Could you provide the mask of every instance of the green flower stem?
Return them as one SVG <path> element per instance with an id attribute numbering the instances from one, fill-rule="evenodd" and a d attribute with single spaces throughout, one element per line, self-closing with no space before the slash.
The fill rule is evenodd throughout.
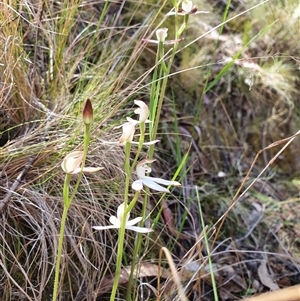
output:
<path id="1" fill-rule="evenodd" d="M 153 73 L 151 89 L 150 96 L 150 118 L 152 122 L 150 126 L 150 141 L 156 139 L 157 132 L 162 108 L 163 101 L 168 81 L 168 76 L 170 72 L 178 46 L 178 43 L 175 43 L 167 67 L 164 59 L 164 46 L 163 42 L 159 42 L 158 46 L 155 63 L 155 68 Z M 133 280 L 133 276 L 137 258 L 140 253 L 142 242 L 142 234 L 138 233 L 135 245 L 133 257 L 131 267 L 131 271 L 129 279 L 128 284 L 126 299 L 128 301 L 132 300 L 131 295 L 131 289 Z M 184 22 L 179 30 L 178 16 L 176 13 L 175 18 L 175 40 L 179 40 L 180 35 L 182 34 L 186 27 L 188 20 L 188 16 L 184 18 Z M 149 194 L 146 194 L 144 198 L 142 213 L 142 217 L 145 218 L 146 214 L 147 203 L 149 199 Z M 154 145 L 151 145 L 148 152 L 148 157 L 153 158 L 154 149 Z M 134 200 L 129 204 L 128 212 L 130 211 L 131 205 L 134 206 L 135 203 Z M 173 1 L 174 6 L 177 12 L 178 8 L 177 1 Z M 145 135 L 144 134 L 144 129 L 141 128 L 141 136 Z M 134 159 L 134 166 L 136 163 L 138 155 Z M 141 145 L 141 137 L 140 141 L 139 148 Z M 133 300 L 136 298 L 133 296 Z"/>
<path id="2" fill-rule="evenodd" d="M 159 76 L 159 78 L 161 78 L 162 72 L 167 73 L 168 71 L 167 67 L 165 63 L 164 56 L 165 55 L 164 52 L 164 46 L 163 42 L 160 42 L 158 45 L 158 51 L 159 59 L 161 60 L 160 64 L 161 70 Z"/>
<path id="3" fill-rule="evenodd" d="M 135 265 L 135 259 L 139 253 L 140 247 L 138 247 L 135 243 L 135 247 L 132 261 L 130 274 L 129 278 L 128 283 L 126 298 L 127 301 L 132 300 L 131 297 L 132 284 L 133 280 Z M 133 163 L 131 167 L 131 170 L 130 175 L 136 165 L 137 161 L 143 145 L 145 136 L 145 124 L 144 122 L 140 124 L 140 135 L 138 149 Z M 139 194 L 140 194 L 137 190 L 136 192 L 133 199 L 128 206 L 125 211 L 125 214 L 128 214 L 133 208 L 138 200 Z M 136 240 L 141 242 L 142 236 L 139 232 Z"/>
<path id="4" fill-rule="evenodd" d="M 65 177 L 63 191 L 63 200 L 64 206 L 68 206 L 69 194 L 69 187 L 71 179 L 71 174 L 69 174 L 67 173 Z"/>
<path id="5" fill-rule="evenodd" d="M 162 42 L 161 41 L 158 45 L 156 56 L 155 67 L 153 75 L 151 88 L 150 97 L 150 118 L 152 122 L 151 123 L 149 129 L 150 136 L 150 140 L 152 140 L 153 134 L 153 130 L 154 122 L 156 114 L 158 100 L 161 84 L 161 79 L 163 75 L 163 71 L 162 73 L 163 68 L 161 64 L 161 63 L 164 59 L 164 47 Z"/>
<path id="6" fill-rule="evenodd" d="M 135 247 L 132 261 L 130 273 L 128 281 L 127 292 L 126 296 L 126 300 L 132 300 L 131 297 L 131 293 L 133 280 L 135 265 L 135 259 L 138 253 L 136 253 L 136 247 Z M 128 206 L 126 210 L 126 214 L 127 214 L 132 210 L 135 205 L 137 201 L 139 196 L 139 192 L 137 191 L 133 199 Z M 139 232 L 138 235 L 140 234 Z M 142 235 L 141 236 L 142 238 Z"/>
<path id="7" fill-rule="evenodd" d="M 130 180 L 131 173 L 130 158 L 130 154 L 131 146 L 130 142 L 126 142 L 125 147 L 125 169 L 126 177 L 125 184 L 124 201 L 125 204 L 124 217 L 126 217 L 125 213 L 128 202 L 128 196 Z"/>
<path id="8" fill-rule="evenodd" d="M 110 301 L 114 301 L 116 300 L 115 298 L 118 286 L 120 276 L 121 272 L 122 260 L 123 250 L 124 246 L 125 230 L 126 219 L 124 218 L 123 217 L 122 221 L 120 229 L 119 227 L 118 240 L 117 259 L 115 275 L 114 282 L 112 289 L 111 295 L 110 297 Z M 124 210 L 124 214 L 126 211 L 127 210 Z"/>
<path id="9" fill-rule="evenodd" d="M 63 199 L 64 207 L 61 222 L 58 247 L 56 262 L 55 275 L 52 301 L 56 301 L 57 299 L 59 282 L 60 266 L 62 250 L 63 242 L 64 237 L 65 227 L 68 211 L 75 195 L 78 190 L 79 184 L 82 178 L 83 170 L 85 164 L 90 137 L 90 125 L 85 125 L 84 142 L 84 146 L 83 157 L 81 166 L 81 170 L 78 176 L 77 181 L 71 196 L 69 196 L 69 189 L 71 177 L 71 174 L 66 174 L 63 190 Z"/>
<path id="10" fill-rule="evenodd" d="M 132 200 L 127 207 L 125 211 L 127 215 L 129 212 L 130 214 L 130 212 L 133 208 L 138 200 L 139 194 L 140 194 L 138 190 L 137 192 L 136 190 L 134 198 Z"/>
<path id="11" fill-rule="evenodd" d="M 157 72 L 155 69 L 152 83 L 153 87 L 150 92 L 156 94 L 150 96 L 150 100 L 154 101 L 150 104 L 151 110 L 151 120 L 153 123 L 151 128 L 150 126 L 150 139 L 155 140 L 156 138 L 161 112 L 163 101 L 165 94 L 168 81 L 168 77 L 177 51 L 178 45 L 178 41 L 176 44 L 175 42 L 167 67 L 164 61 L 161 62 L 159 67 L 156 63 L 156 69 L 159 68 L 164 73 L 159 75 L 157 79 Z M 179 27 L 178 16 L 176 13 L 175 18 L 175 41 L 179 40 L 180 36 L 185 28 L 188 18 L 185 18 L 184 24 L 180 30 Z M 156 62 L 158 62 L 163 59 L 164 53 L 163 47 L 164 47 L 163 43 L 159 43 L 158 46 Z M 151 145 L 149 149 L 148 156 L 150 159 L 153 158 L 154 149 L 154 145 Z"/>
<path id="12" fill-rule="evenodd" d="M 187 13 L 184 17 L 184 22 L 181 26 L 178 32 L 178 37 L 183 33 L 186 28 L 188 22 L 189 16 Z"/>
<path id="13" fill-rule="evenodd" d="M 127 289 L 126 301 L 131 300 L 131 292 L 133 280 L 134 273 L 135 267 L 135 263 L 136 265 L 135 259 L 139 253 L 139 251 L 140 247 L 139 249 L 136 243 L 135 246 L 130 272 Z M 141 194 L 137 191 L 133 199 L 128 206 L 126 210 L 126 214 L 130 212 L 133 208 L 138 200 L 139 194 Z M 140 233 L 138 233 L 138 237 L 140 236 L 142 239 L 142 234 Z M 137 240 L 138 242 L 138 239 Z"/>
<path id="14" fill-rule="evenodd" d="M 127 290 L 126 301 L 136 300 L 135 299 L 135 291 L 133 297 L 132 299 L 131 297 L 131 290 L 133 283 L 134 271 L 137 263 L 137 259 L 141 249 L 143 235 L 142 233 L 138 233 L 136 239 L 133 256 L 132 259 L 130 275 L 129 277 Z M 146 205 L 148 201 L 148 195 L 147 193 L 144 197 L 144 200 L 142 210 L 142 217 L 145 218 L 146 214 L 146 210 L 147 206 Z M 142 227 L 144 226 L 144 222 L 142 220 L 139 226 Z"/>
<path id="15" fill-rule="evenodd" d="M 160 95 L 156 111 L 155 117 L 153 123 L 154 123 L 153 126 L 150 139 L 153 140 L 157 139 L 156 138 L 158 126 L 160 118 L 163 101 L 164 96 L 168 80 L 168 76 L 164 77 L 160 93 Z M 149 150 L 149 154 L 148 156 L 150 159 L 153 158 L 154 149 L 154 145 L 150 145 Z"/>
<path id="16" fill-rule="evenodd" d="M 65 227 L 65 226 L 67 215 L 69 208 L 70 203 L 68 202 L 69 196 L 69 186 L 71 178 L 71 174 L 66 174 L 65 180 L 64 183 L 63 193 L 64 207 L 62 216 L 61 221 L 60 231 L 59 238 L 58 248 L 56 261 L 55 272 L 54 286 L 53 291 L 53 296 L 51 300 L 56 301 L 57 299 L 59 284 L 60 267 L 62 250 Z"/>
<path id="17" fill-rule="evenodd" d="M 126 178 L 125 182 L 124 203 L 125 205 L 124 212 L 120 228 L 119 227 L 118 239 L 117 258 L 115 276 L 111 294 L 110 299 L 110 301 L 115 301 L 115 298 L 119 282 L 119 280 L 121 272 L 122 262 L 122 258 L 124 246 L 125 231 L 126 221 L 126 216 L 128 204 L 128 196 L 130 177 L 131 173 L 130 160 L 130 154 L 131 144 L 128 142 L 126 142 L 125 147 L 125 166 Z"/>
<path id="18" fill-rule="evenodd" d="M 84 145 L 82 162 L 81 167 L 81 171 L 79 172 L 77 180 L 72 194 L 69 199 L 69 203 L 71 204 L 76 193 L 77 193 L 79 185 L 81 181 L 83 173 L 83 168 L 84 168 L 87 155 L 88 148 L 90 139 L 90 125 L 86 124 L 85 126 L 84 139 Z"/>
<path id="19" fill-rule="evenodd" d="M 145 135 L 145 122 L 141 122 L 143 123 L 140 123 L 140 135 L 138 147 L 133 164 L 131 166 L 130 174 L 132 173 L 137 163 L 137 161 L 138 159 L 143 146 Z"/>
<path id="20" fill-rule="evenodd" d="M 154 104 L 154 100 L 157 94 L 158 93 L 155 93 L 157 88 L 157 84 L 160 82 L 157 82 L 158 74 L 159 56 L 159 46 L 157 49 L 157 52 L 155 60 L 155 66 L 152 78 L 151 88 L 150 95 L 150 105 L 152 105 Z"/>

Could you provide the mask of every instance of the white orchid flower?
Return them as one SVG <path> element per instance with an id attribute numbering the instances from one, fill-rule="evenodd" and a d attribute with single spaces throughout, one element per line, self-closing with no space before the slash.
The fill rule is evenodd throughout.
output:
<path id="1" fill-rule="evenodd" d="M 127 122 L 119 126 L 115 127 L 115 129 L 118 128 L 122 127 L 122 134 L 119 140 L 118 144 L 121 145 L 125 145 L 126 143 L 127 142 L 138 145 L 139 143 L 138 142 L 134 142 L 133 139 L 136 125 L 140 123 L 140 121 L 135 120 L 129 117 L 127 117 Z M 161 140 L 155 140 L 148 142 L 144 142 L 143 145 L 151 145 L 156 143 L 160 141 Z M 106 144 L 115 144 L 115 142 L 106 142 Z"/>
<path id="2" fill-rule="evenodd" d="M 129 117 L 127 117 L 127 122 L 126 122 L 120 126 L 115 127 L 115 128 L 119 128 L 122 127 L 122 134 L 119 140 L 119 144 L 121 145 L 125 145 L 127 141 L 128 142 L 132 142 L 135 131 L 135 127 L 138 123 L 139 125 L 139 121 L 133 119 Z"/>
<path id="3" fill-rule="evenodd" d="M 83 157 L 83 151 L 74 151 L 70 153 L 63 159 L 63 160 L 61 164 L 63 171 L 69 174 L 76 174 L 80 172 L 81 170 L 81 165 Z M 84 173 L 90 173 L 98 171 L 103 169 L 103 167 L 97 167 L 99 168 L 91 167 L 84 167 L 83 170 Z"/>
<path id="4" fill-rule="evenodd" d="M 152 121 L 148 120 L 149 114 L 150 114 L 148 106 L 142 101 L 140 100 L 134 100 L 134 103 L 140 108 L 138 108 L 133 112 L 140 115 L 139 120 L 140 123 L 144 122 L 149 123 Z"/>
<path id="5" fill-rule="evenodd" d="M 112 225 L 104 226 L 93 226 L 92 228 L 96 230 L 114 229 L 118 229 L 120 228 L 122 224 L 122 220 L 124 215 L 125 205 L 123 202 L 122 204 L 118 206 L 117 213 L 117 217 L 113 216 L 111 216 L 109 220 Z M 151 228 L 147 228 L 143 227 L 133 226 L 142 220 L 142 217 L 138 217 L 131 220 L 129 220 L 130 215 L 129 212 L 126 216 L 126 218 L 125 229 L 135 231 L 141 233 L 149 233 L 153 231 Z"/>
<path id="6" fill-rule="evenodd" d="M 190 13 L 191 12 L 193 8 L 193 4 L 191 0 L 183 0 L 182 3 L 182 8 L 186 13 Z"/>
<path id="7" fill-rule="evenodd" d="M 156 36 L 158 41 L 161 42 L 165 42 L 167 36 L 168 28 L 160 28 L 156 30 Z"/>
<path id="8" fill-rule="evenodd" d="M 163 185 L 167 186 L 171 185 L 178 186 L 182 185 L 179 182 L 175 181 L 163 180 L 165 179 L 150 177 L 145 175 L 146 173 L 150 173 L 151 169 L 147 164 L 155 161 L 155 159 L 145 159 L 143 160 L 137 164 L 136 170 L 138 178 L 138 180 L 134 181 L 132 184 L 132 188 L 137 191 L 138 191 L 142 190 L 144 185 L 150 188 L 160 192 L 171 192 L 166 187 L 160 186 Z"/>
<path id="9" fill-rule="evenodd" d="M 156 34 L 157 40 L 149 39 L 141 39 L 145 42 L 155 44 L 159 44 L 161 42 L 166 45 L 172 45 L 179 42 L 183 40 L 183 38 L 182 38 L 175 40 L 166 40 L 168 29 L 169 28 L 160 28 L 156 30 Z"/>
<path id="10" fill-rule="evenodd" d="M 139 108 L 135 109 L 134 113 L 139 114 L 139 120 L 135 120 L 129 117 L 127 117 L 127 122 L 119 126 L 118 126 L 114 128 L 118 128 L 122 127 L 122 134 L 119 140 L 119 145 L 125 145 L 127 141 L 128 142 L 132 144 L 138 144 L 138 142 L 133 142 L 133 139 L 135 131 L 136 125 L 137 125 L 144 122 L 145 123 L 149 123 L 152 121 L 148 120 L 149 113 L 150 114 L 148 106 L 142 101 L 140 100 L 134 100 L 134 102 Z M 151 145 L 156 143 L 160 141 L 158 140 L 148 142 L 144 142 L 143 145 Z"/>

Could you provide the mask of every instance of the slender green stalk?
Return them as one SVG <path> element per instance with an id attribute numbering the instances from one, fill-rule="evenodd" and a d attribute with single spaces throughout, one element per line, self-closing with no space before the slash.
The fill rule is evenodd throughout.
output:
<path id="1" fill-rule="evenodd" d="M 138 233 L 135 245 L 134 252 L 132 258 L 131 268 L 129 277 L 128 282 L 126 297 L 126 300 L 129 301 L 133 299 L 134 301 L 135 297 L 134 295 L 132 299 L 131 297 L 131 293 L 133 282 L 134 272 L 136 264 L 136 259 L 138 255 L 140 250 L 139 246 L 141 242 L 142 234 L 140 233 Z M 136 192 L 133 200 L 132 200 L 127 208 L 126 213 L 130 212 L 138 200 L 139 192 Z"/>
<path id="2" fill-rule="evenodd" d="M 88 147 L 90 139 L 90 125 L 85 125 L 84 142 L 83 159 L 82 158 L 81 170 L 79 174 L 72 194 L 69 198 L 69 203 L 71 204 L 75 195 L 76 194 L 80 183 L 82 178 L 83 172 L 83 168 L 84 168 L 87 155 Z"/>
<path id="3" fill-rule="evenodd" d="M 136 259 L 140 251 L 140 250 L 142 235 L 143 234 L 139 233 L 137 235 L 133 256 L 132 259 L 130 275 L 129 277 L 127 290 L 126 299 L 128 301 L 132 300 L 131 297 L 131 292 L 132 286 L 135 267 L 136 263 Z M 131 167 L 131 171 L 134 169 L 144 142 L 145 134 L 145 124 L 144 122 L 140 124 L 140 135 L 138 149 L 136 154 L 135 159 Z M 126 213 L 130 212 L 134 206 L 138 199 L 139 193 L 140 192 L 136 192 L 134 198 L 130 203 L 126 211 Z M 142 212 L 142 217 L 144 218 L 146 214 Z"/>
<path id="4" fill-rule="evenodd" d="M 133 171 L 133 170 L 135 167 L 141 151 L 143 146 L 145 135 L 145 122 L 141 122 L 143 123 L 140 123 L 140 135 L 138 147 L 133 164 L 131 166 L 131 170 L 130 175 Z"/>
<path id="5" fill-rule="evenodd" d="M 136 239 L 133 256 L 132 255 L 132 260 L 130 274 L 128 282 L 126 298 L 126 301 L 136 300 L 135 299 L 135 293 L 132 299 L 131 297 L 131 290 L 133 282 L 134 273 L 135 267 L 137 263 L 137 259 L 141 249 L 143 235 L 142 233 L 138 233 Z M 142 208 L 142 213 L 141 215 L 144 219 L 146 215 L 146 210 L 147 206 L 146 205 L 148 201 L 148 195 L 147 193 L 144 197 L 143 207 Z M 143 225 L 144 224 L 140 224 L 141 228 Z"/>
<path id="6" fill-rule="evenodd" d="M 68 201 L 69 197 L 69 186 L 71 178 L 71 174 L 66 174 L 63 191 L 64 208 L 62 216 L 60 230 L 58 247 L 56 263 L 55 270 L 55 277 L 54 282 L 53 295 L 52 300 L 55 301 L 57 300 L 59 282 L 60 266 L 62 250 L 65 226 L 68 210 L 70 205 Z"/>
<path id="7" fill-rule="evenodd" d="M 56 262 L 55 275 L 52 301 L 56 301 L 57 299 L 59 284 L 60 267 L 63 241 L 64 237 L 65 227 L 68 211 L 75 195 L 78 190 L 79 184 L 82 178 L 83 170 L 85 164 L 87 153 L 90 137 L 90 124 L 85 124 L 84 142 L 84 146 L 83 157 L 81 165 L 81 170 L 79 173 L 74 190 L 71 196 L 69 196 L 69 187 L 71 178 L 71 174 L 67 173 L 65 178 L 63 190 L 63 199 L 64 207 L 61 222 L 58 247 Z"/>
<path id="8" fill-rule="evenodd" d="M 179 17 L 177 14 L 174 16 L 175 36 L 175 43 L 167 66 L 165 65 L 164 58 L 164 48 L 163 42 L 159 42 L 156 61 L 158 62 L 162 60 L 160 64 L 154 69 L 160 68 L 161 73 L 160 71 L 159 75 L 163 75 L 156 78 L 157 72 L 155 69 L 152 84 L 154 87 L 151 87 L 151 93 L 155 93 L 155 96 L 151 95 L 149 100 L 155 100 L 151 105 L 150 103 L 151 111 L 151 121 L 153 122 L 152 126 L 150 130 L 150 139 L 155 141 L 156 137 L 159 123 L 164 98 L 171 68 L 178 48 L 178 41 L 186 26 L 188 19 L 188 17 L 185 18 L 183 24 L 179 30 Z M 149 158 L 153 158 L 154 148 L 153 144 L 149 149 L 148 156 Z M 176 12 L 178 7 L 176 7 Z"/>
<path id="9" fill-rule="evenodd" d="M 124 202 L 125 204 L 124 217 L 126 217 L 125 212 L 126 214 L 126 208 L 128 204 L 128 197 L 130 180 L 131 172 L 130 159 L 130 155 L 131 145 L 128 141 L 125 146 L 125 170 L 126 176 L 125 185 Z"/>
<path id="10" fill-rule="evenodd" d="M 115 275 L 114 282 L 112 289 L 111 295 L 110 297 L 110 301 L 114 301 L 116 300 L 115 298 L 119 282 L 120 274 L 121 274 L 122 260 L 123 250 L 124 246 L 125 230 L 126 219 L 124 218 L 123 217 L 122 221 L 120 229 L 119 227 L 118 240 L 117 259 Z M 126 211 L 127 210 L 124 210 L 124 214 Z"/>
<path id="11" fill-rule="evenodd" d="M 122 262 L 122 258 L 124 246 L 125 231 L 128 202 L 128 196 L 130 177 L 131 173 L 130 160 L 130 154 L 131 144 L 128 142 L 126 142 L 125 147 L 125 166 L 126 178 L 125 183 L 124 202 L 125 206 L 122 220 L 120 228 L 119 227 L 118 239 L 117 258 L 115 276 L 114 281 L 110 298 L 110 301 L 115 301 L 115 298 L 119 282 L 119 280 L 121 272 Z"/>
<path id="12" fill-rule="evenodd" d="M 168 81 L 168 76 L 170 72 L 178 46 L 178 42 L 176 42 L 172 50 L 171 56 L 169 60 L 167 67 L 164 60 L 164 46 L 163 42 L 159 42 L 156 57 L 155 64 L 155 68 L 153 73 L 151 89 L 150 94 L 150 120 L 152 121 L 149 132 L 150 140 L 155 140 L 156 138 L 163 102 Z M 136 240 L 133 256 L 131 267 L 131 271 L 128 283 L 128 287 L 127 291 L 126 300 L 128 301 L 132 300 L 131 297 L 131 291 L 133 276 L 137 258 L 140 253 L 142 241 L 142 234 L 138 233 Z M 179 40 L 180 35 L 181 35 L 186 27 L 188 20 L 188 16 L 185 16 L 183 25 L 179 28 L 178 15 L 175 15 L 175 40 Z M 145 194 L 142 211 L 142 217 L 145 218 L 146 214 L 147 203 L 149 199 L 149 194 Z M 153 158 L 154 149 L 154 145 L 151 145 L 148 152 L 148 158 Z M 175 10 L 178 11 L 178 5 L 176 1 L 174 1 Z M 141 136 L 145 133 L 141 131 Z M 136 164 L 136 158 L 134 162 Z"/>
<path id="13" fill-rule="evenodd" d="M 141 192 L 137 191 L 136 190 L 134 198 L 132 200 L 127 207 L 125 211 L 127 215 L 131 210 L 132 210 L 136 203 L 138 199 L 140 193 Z"/>

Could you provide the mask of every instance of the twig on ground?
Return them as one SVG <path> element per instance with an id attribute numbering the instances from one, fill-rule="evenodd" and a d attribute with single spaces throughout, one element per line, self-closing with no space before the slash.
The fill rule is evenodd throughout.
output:
<path id="1" fill-rule="evenodd" d="M 32 165 L 37 158 L 37 155 L 36 155 L 29 157 L 29 158 L 23 169 L 18 176 L 14 182 L 11 187 L 8 191 L 4 198 L 0 203 L 0 212 L 2 212 L 5 208 L 9 201 L 13 193 L 17 190 L 21 183 L 24 178 L 32 166 Z"/>
<path id="2" fill-rule="evenodd" d="M 293 286 L 274 291 L 256 296 L 240 300 L 243 301 L 299 301 L 300 299 L 300 284 Z"/>

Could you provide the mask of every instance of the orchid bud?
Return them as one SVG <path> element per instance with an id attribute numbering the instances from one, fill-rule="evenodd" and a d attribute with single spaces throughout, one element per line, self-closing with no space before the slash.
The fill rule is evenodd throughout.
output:
<path id="1" fill-rule="evenodd" d="M 157 29 L 156 32 L 156 36 L 158 41 L 160 42 L 164 42 L 167 36 L 168 28 L 159 28 L 161 29 Z"/>
<path id="2" fill-rule="evenodd" d="M 92 105 L 90 99 L 87 99 L 85 102 L 82 113 L 83 119 L 84 124 L 86 125 L 90 125 L 93 121 L 93 110 Z"/>

